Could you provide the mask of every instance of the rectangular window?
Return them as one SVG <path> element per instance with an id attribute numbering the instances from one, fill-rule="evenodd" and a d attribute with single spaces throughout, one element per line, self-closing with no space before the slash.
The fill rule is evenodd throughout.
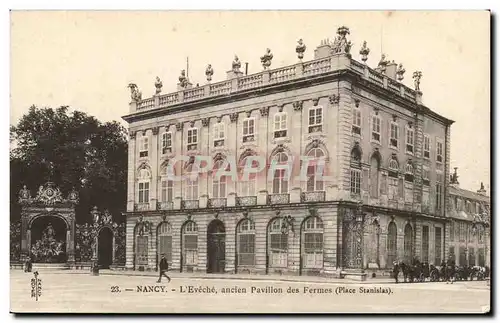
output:
<path id="1" fill-rule="evenodd" d="M 422 193 L 422 212 L 427 213 L 431 212 L 430 211 L 430 194 L 428 189 L 426 190 L 424 189 Z"/>
<path id="2" fill-rule="evenodd" d="M 422 226 L 422 261 L 424 262 L 428 262 L 429 260 L 429 226 Z"/>
<path id="3" fill-rule="evenodd" d="M 274 138 L 279 138 L 286 137 L 287 135 L 287 114 L 283 112 L 275 114 L 274 119 Z"/>
<path id="4" fill-rule="evenodd" d="M 460 222 L 459 225 L 459 241 L 461 242 L 465 242 L 466 238 L 466 224 L 464 222 Z"/>
<path id="5" fill-rule="evenodd" d="M 380 143 L 381 141 L 381 119 L 379 115 L 374 115 L 372 118 L 372 141 L 374 141 Z"/>
<path id="6" fill-rule="evenodd" d="M 198 253 L 197 255 L 198 248 L 198 244 L 197 246 L 198 240 L 198 236 L 197 235 L 189 234 L 184 234 L 184 247 L 185 255 L 184 262 L 185 260 L 185 265 L 196 265 L 198 261 Z"/>
<path id="7" fill-rule="evenodd" d="M 213 130 L 214 128 L 214 147 L 220 147 L 224 146 L 225 132 L 225 130 L 224 123 L 216 123 L 218 124 L 214 124 Z"/>
<path id="8" fill-rule="evenodd" d="M 440 163 L 444 162 L 443 161 L 443 143 L 441 141 L 437 141 L 436 144 L 436 161 Z"/>
<path id="9" fill-rule="evenodd" d="M 238 265 L 243 266 L 253 266 L 255 262 L 255 234 L 238 234 L 239 241 L 238 245 Z"/>
<path id="10" fill-rule="evenodd" d="M 323 119 L 323 109 L 321 106 L 317 106 L 309 109 L 309 125 L 308 132 L 311 133 L 316 132 L 320 132 L 322 131 Z"/>
<path id="11" fill-rule="evenodd" d="M 162 154 L 171 153 L 172 151 L 172 133 L 168 132 L 162 134 Z"/>
<path id="12" fill-rule="evenodd" d="M 198 137 L 198 133 L 197 128 L 191 128 L 193 129 L 188 129 L 187 136 L 188 150 L 195 150 L 197 149 Z"/>
<path id="13" fill-rule="evenodd" d="M 139 185 L 139 203 L 149 203 L 149 182 L 140 182 Z"/>
<path id="14" fill-rule="evenodd" d="M 361 171 L 356 169 L 351 169 L 350 174 L 350 190 L 352 194 L 360 194 L 361 180 Z"/>
<path id="15" fill-rule="evenodd" d="M 422 184 L 426 186 L 430 186 L 430 170 L 428 168 L 424 167 L 423 166 L 422 173 Z"/>
<path id="16" fill-rule="evenodd" d="M 352 133 L 356 135 L 361 135 L 361 112 L 358 107 L 353 110 Z"/>
<path id="17" fill-rule="evenodd" d="M 406 152 L 412 154 L 413 154 L 414 150 L 414 129 L 409 127 L 407 127 L 406 132 Z"/>
<path id="18" fill-rule="evenodd" d="M 442 255 L 442 239 L 441 228 L 439 227 L 435 227 L 435 259 L 434 263 L 436 264 L 440 264 L 441 263 Z"/>
<path id="19" fill-rule="evenodd" d="M 186 182 L 186 200 L 197 200 L 198 198 L 198 181 L 197 179 L 193 180 L 187 179 Z"/>
<path id="20" fill-rule="evenodd" d="M 424 154 L 423 152 L 424 158 L 429 159 L 430 157 L 430 137 L 428 135 L 424 135 L 424 150 L 423 148 Z"/>
<path id="21" fill-rule="evenodd" d="M 255 119 L 253 118 L 248 118 L 244 120 L 243 121 L 243 142 L 251 142 L 255 140 Z"/>
<path id="22" fill-rule="evenodd" d="M 172 202 L 173 200 L 173 181 L 169 180 L 162 180 L 161 185 L 161 201 L 164 202 Z"/>
<path id="23" fill-rule="evenodd" d="M 270 250 L 271 256 L 270 263 L 271 267 L 288 267 L 287 261 L 288 241 L 288 234 L 272 233 L 270 236 Z"/>
<path id="24" fill-rule="evenodd" d="M 323 233 L 304 233 L 304 247 L 305 255 L 304 264 L 306 268 L 323 268 Z"/>
<path id="25" fill-rule="evenodd" d="M 398 178 L 389 176 L 388 179 L 388 198 L 391 200 L 397 200 L 399 195 L 398 194 Z"/>
<path id="26" fill-rule="evenodd" d="M 148 155 L 149 146 L 148 137 L 142 137 L 141 139 L 140 150 L 140 154 L 139 152 L 140 157 L 147 157 Z"/>
<path id="27" fill-rule="evenodd" d="M 159 254 L 165 254 L 168 264 L 172 264 L 172 238 L 171 234 L 166 236 L 159 236 L 158 238 L 159 250 Z"/>
<path id="28" fill-rule="evenodd" d="M 398 148 L 399 136 L 399 127 L 397 123 L 393 122 L 391 122 L 390 127 L 390 139 L 389 146 L 394 148 Z"/>

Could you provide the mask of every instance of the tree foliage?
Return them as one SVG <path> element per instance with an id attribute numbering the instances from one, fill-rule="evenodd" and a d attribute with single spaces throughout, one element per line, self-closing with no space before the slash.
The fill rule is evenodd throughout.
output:
<path id="1" fill-rule="evenodd" d="M 32 106 L 16 125 L 10 128 L 11 149 L 10 154 L 11 180 L 11 217 L 19 218 L 19 207 L 17 203 L 18 193 L 24 184 L 35 194 L 38 187 L 49 181 L 55 182 L 65 196 L 73 187 L 79 192 L 80 202 L 77 208 L 77 222 L 90 221 L 90 209 L 95 205 L 101 210 L 108 209 L 116 218 L 126 207 L 127 155 L 127 136 L 125 128 L 115 121 L 102 123 L 94 117 L 80 111 L 69 111 L 68 107 L 50 108 L 39 108 Z"/>

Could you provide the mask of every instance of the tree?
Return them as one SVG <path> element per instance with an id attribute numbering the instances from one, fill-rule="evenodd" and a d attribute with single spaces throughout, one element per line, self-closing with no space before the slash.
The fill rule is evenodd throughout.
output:
<path id="1" fill-rule="evenodd" d="M 125 128 L 115 121 L 102 123 L 94 117 L 79 111 L 70 112 L 66 106 L 55 109 L 49 108 L 39 108 L 32 106 L 16 125 L 10 128 L 11 149 L 10 154 L 11 180 L 11 219 L 19 218 L 18 193 L 24 184 L 35 194 L 35 189 L 49 181 L 54 182 L 65 195 L 74 187 L 80 194 L 80 202 L 76 210 L 77 223 L 91 220 L 90 213 L 92 206 L 96 206 L 101 210 L 108 209 L 115 217 L 125 210 L 126 204 L 127 158 L 127 134 Z"/>

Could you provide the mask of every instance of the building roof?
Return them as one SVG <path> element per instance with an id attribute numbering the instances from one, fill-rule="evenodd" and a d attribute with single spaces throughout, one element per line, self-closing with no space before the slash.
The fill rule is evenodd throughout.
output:
<path id="1" fill-rule="evenodd" d="M 449 194 L 455 196 L 459 196 L 470 200 L 483 202 L 489 204 L 490 202 L 490 197 L 485 195 L 479 194 L 479 193 L 464 189 L 451 185 L 449 187 Z"/>
<path id="2" fill-rule="evenodd" d="M 419 89 L 420 78 L 418 78 L 416 89 L 412 89 L 402 83 L 402 77 L 405 71 L 401 64 L 386 61 L 384 54 L 377 68 L 370 68 L 366 63 L 366 56 L 362 63 L 353 59 L 350 52 L 352 44 L 347 38 L 349 31 L 348 27 L 342 26 L 337 29 L 338 35 L 333 43 L 324 42 L 315 49 L 315 58 L 310 61 L 302 61 L 302 43 L 297 48 L 299 62 L 293 65 L 271 69 L 270 67 L 273 56 L 269 49 L 261 59 L 263 66 L 263 71 L 249 75 L 244 74 L 239 70 L 241 63 L 236 56 L 233 62 L 233 70 L 228 72 L 228 78 L 224 81 L 212 83 L 213 70 L 207 66 L 207 83 L 193 88 L 185 72 L 181 71 L 177 92 L 161 94 L 163 84 L 159 78 L 155 84 L 157 91 L 155 96 L 142 99 L 142 93 L 136 84 L 130 82 L 131 96 L 130 111 L 128 115 L 122 117 L 126 122 L 131 122 L 199 107 L 203 104 L 216 104 L 222 102 L 232 102 L 240 98 L 247 98 L 250 93 L 263 94 L 292 87 L 308 86 L 323 82 L 331 82 L 342 75 L 349 75 L 360 81 L 358 85 L 362 84 L 376 90 L 382 94 L 386 93 L 393 100 L 398 100 L 398 104 L 414 106 L 418 105 L 419 111 L 447 125 L 451 125 L 454 121 L 438 114 L 422 104 L 421 99 L 422 94 Z M 392 74 L 385 70 L 391 66 Z"/>

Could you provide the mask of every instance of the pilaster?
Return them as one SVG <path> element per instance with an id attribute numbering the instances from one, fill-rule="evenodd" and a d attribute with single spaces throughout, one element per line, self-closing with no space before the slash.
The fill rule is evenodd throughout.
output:
<path id="1" fill-rule="evenodd" d="M 127 185 L 127 211 L 130 212 L 134 210 L 135 196 L 135 174 L 136 174 L 135 170 L 136 146 L 136 132 L 131 130 L 129 136 L 130 136 L 128 148 L 128 162 Z"/>

